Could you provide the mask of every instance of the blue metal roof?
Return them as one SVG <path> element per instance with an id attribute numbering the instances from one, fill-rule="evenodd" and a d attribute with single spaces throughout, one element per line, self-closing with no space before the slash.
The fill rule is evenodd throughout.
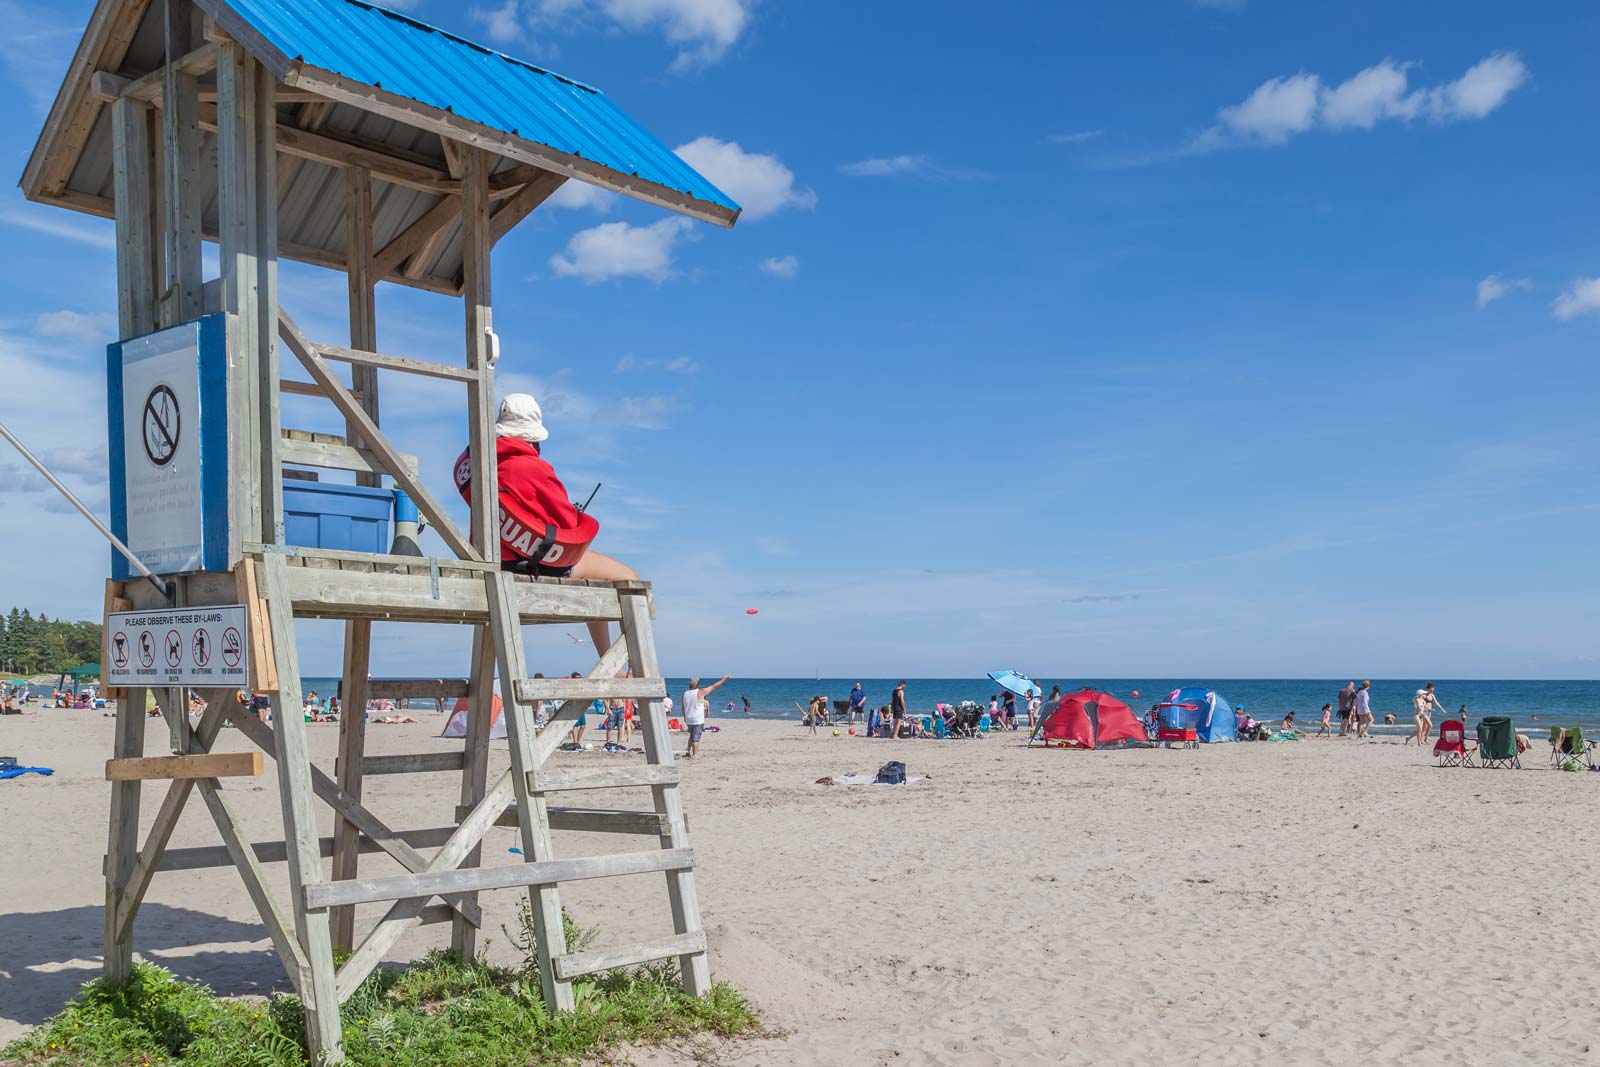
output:
<path id="1" fill-rule="evenodd" d="M 599 90 L 484 47 L 411 18 L 358 0 L 226 0 L 227 4 L 286 56 L 477 122 L 736 212 L 739 206 L 621 110 Z"/>

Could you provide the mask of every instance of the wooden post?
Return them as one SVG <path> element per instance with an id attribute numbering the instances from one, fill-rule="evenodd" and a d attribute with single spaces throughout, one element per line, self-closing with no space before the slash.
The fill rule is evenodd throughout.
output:
<path id="1" fill-rule="evenodd" d="M 150 153 L 148 138 L 149 108 L 135 101 L 122 97 L 111 106 L 114 155 L 119 324 L 120 338 L 127 339 L 152 332 L 155 324 L 153 260 L 153 235 L 150 227 L 152 210 L 152 189 L 148 164 Z"/>
<path id="2" fill-rule="evenodd" d="M 470 812 L 485 796 L 492 726 L 493 684 L 496 662 L 493 645 L 488 627 L 476 626 L 473 631 L 468 700 L 468 721 L 465 741 L 462 784 L 460 798 L 461 806 Z M 463 961 L 474 959 L 477 947 L 477 928 L 458 914 L 452 922 L 452 948 Z M 462 863 L 465 868 L 477 867 L 481 861 L 481 846 L 474 846 Z"/>
<path id="3" fill-rule="evenodd" d="M 238 318 L 237 348 L 230 393 L 238 402 L 232 418 L 238 431 L 232 436 L 232 465 L 238 485 L 239 514 L 234 516 L 244 541 L 263 541 L 261 486 L 262 469 L 258 455 L 261 413 L 259 389 L 262 346 L 276 336 L 276 310 L 262 307 L 263 247 L 262 221 L 257 213 L 255 104 L 254 60 L 236 43 L 222 47 L 218 65 L 218 175 L 220 263 L 224 310 Z"/>
<path id="4" fill-rule="evenodd" d="M 122 907 L 139 849 L 139 813 L 142 783 L 137 780 L 112 784 L 108 846 L 105 862 L 106 891 L 103 975 L 113 983 L 125 983 L 132 974 L 132 923 L 125 932 L 118 931 L 116 918 Z M 116 758 L 133 758 L 141 756 L 144 748 L 146 691 L 142 688 L 128 688 L 117 704 L 114 751 Z"/>
<path id="5" fill-rule="evenodd" d="M 279 407 L 276 391 L 279 379 L 277 332 L 278 295 L 277 240 L 276 80 L 270 69 L 251 61 L 255 83 L 254 106 L 254 192 L 258 247 L 257 265 L 258 277 L 257 313 L 261 316 L 258 338 L 260 356 L 257 395 L 259 410 L 260 487 L 263 542 L 283 544 L 284 534 Z"/>
<path id="6" fill-rule="evenodd" d="M 530 791 L 528 772 L 537 768 L 533 753 L 533 719 L 531 706 L 516 697 L 518 681 L 526 676 L 520 618 L 516 609 L 513 574 L 492 571 L 485 576 L 493 641 L 499 670 L 503 705 L 502 718 L 507 726 L 514 797 L 518 807 L 521 841 L 525 860 L 537 862 L 555 859 L 545 796 Z M 538 962 L 545 1005 L 554 1011 L 570 1011 L 576 1006 L 571 982 L 557 976 L 553 960 L 565 954 L 566 948 L 559 894 L 556 884 L 535 885 L 528 890 L 538 948 Z"/>
<path id="7" fill-rule="evenodd" d="M 631 669 L 635 678 L 657 678 L 660 674 L 646 594 L 623 592 L 621 596 L 622 630 L 627 645 Z M 693 870 L 668 870 L 666 877 L 675 930 L 678 936 L 700 932 L 702 927 Z M 672 766 L 673 760 L 670 736 L 661 700 L 647 699 L 641 702 L 641 722 L 647 761 L 650 765 Z M 680 787 L 674 783 L 652 786 L 656 812 L 667 821 L 668 831 L 661 839 L 663 849 L 688 849 L 689 842 Z M 702 996 L 711 989 L 707 957 L 703 951 L 679 957 L 681 976 L 685 990 L 692 996 Z"/>
<path id="8" fill-rule="evenodd" d="M 371 174 L 366 168 L 357 166 L 345 171 L 345 202 L 347 233 L 346 265 L 349 308 L 350 347 L 362 351 L 377 352 L 375 289 L 371 269 L 373 251 Z M 371 621 L 357 620 L 346 622 L 339 751 L 336 767 L 337 784 L 353 798 L 361 798 L 365 731 L 365 713 L 370 665 Z M 340 816 L 334 824 L 333 880 L 354 879 L 358 874 L 360 833 L 353 822 Z M 379 418 L 377 369 L 356 364 L 352 372 L 353 388 L 360 394 L 362 406 L 376 423 Z M 349 953 L 354 945 L 355 906 L 345 906 L 332 911 L 332 939 L 335 952 Z M 377 473 L 357 473 L 357 485 L 379 486 L 383 480 Z M 347 422 L 347 441 L 358 448 L 363 444 L 357 425 Z"/>
<path id="9" fill-rule="evenodd" d="M 171 66 L 190 50 L 191 5 L 181 0 L 165 0 L 167 20 L 165 35 L 170 51 L 165 57 L 172 92 L 164 102 L 162 120 L 164 215 L 164 283 L 160 310 L 162 327 L 198 319 L 203 307 L 201 243 L 200 130 L 198 123 L 198 77 Z"/>
<path id="10" fill-rule="evenodd" d="M 314 1064 L 336 1063 L 342 1060 L 341 1033 L 328 912 L 310 912 L 303 906 L 305 884 L 324 881 L 317 824 L 312 809 L 313 793 L 312 774 L 303 712 L 292 602 L 288 587 L 285 557 L 267 552 L 262 567 L 269 620 L 273 636 L 279 687 L 272 701 L 276 749 L 275 754 L 289 870 L 289 887 L 297 939 L 306 958 L 311 978 L 309 989 L 302 991 L 308 1041 Z"/>
<path id="11" fill-rule="evenodd" d="M 465 307 L 466 361 L 468 369 L 477 373 L 477 381 L 468 387 L 469 447 L 473 493 L 470 538 L 484 560 L 499 561 L 497 478 L 493 425 L 495 414 L 494 370 L 491 363 L 492 303 L 489 227 L 488 158 L 482 149 L 465 145 L 460 150 L 462 170 L 463 298 Z"/>

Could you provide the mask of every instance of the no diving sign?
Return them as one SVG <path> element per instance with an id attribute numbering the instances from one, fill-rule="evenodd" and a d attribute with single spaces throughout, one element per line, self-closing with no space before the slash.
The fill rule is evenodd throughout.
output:
<path id="1" fill-rule="evenodd" d="M 248 616 L 244 605 L 222 606 L 108 614 L 110 660 L 106 684 L 117 687 L 144 686 L 175 686 L 247 688 L 248 664 L 245 649 Z"/>

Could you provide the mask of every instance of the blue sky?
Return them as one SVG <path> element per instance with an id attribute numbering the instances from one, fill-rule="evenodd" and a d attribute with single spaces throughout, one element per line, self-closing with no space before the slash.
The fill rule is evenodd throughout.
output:
<path id="1" fill-rule="evenodd" d="M 1590 55 L 1600 11 L 1581 3 L 1541 5 L 1537 17 L 1496 5 L 1294 4 L 1273 0 L 1066 5 L 750 0 L 412 0 L 409 13 L 598 86 L 747 207 L 731 232 L 572 187 L 499 245 L 494 266 L 502 387 L 537 391 L 554 434 L 546 450 L 578 496 L 600 479 L 601 543 L 657 582 L 662 656 L 670 673 L 971 675 L 1008 663 L 1048 676 L 1595 677 L 1597 665 L 1596 345 L 1600 332 L 1592 112 L 1600 77 Z M 104 504 L 104 355 L 115 315 L 109 223 L 27 204 L 14 188 L 0 200 L 0 358 L 4 419 Z M 105 555 L 92 532 L 0 456 L 0 600 L 85 618 L 98 612 Z M 2 133 L 13 175 L 21 169 L 90 4 L 1 2 L 0 76 L 22 97 Z M 445 383 L 385 383 L 385 424 L 440 487 L 464 436 L 464 409 Z M 451 300 L 383 287 L 379 349 L 459 362 L 460 312 Z M 462 634 L 380 627 L 377 671 L 460 671 Z M 285 267 L 283 301 L 314 337 L 343 336 L 342 276 Z M 547 671 L 588 666 L 563 634 L 530 635 L 530 660 Z M 337 663 L 337 630 L 307 626 L 302 658 L 313 674 Z M 337 429 L 316 401 L 290 399 L 285 424 Z"/>

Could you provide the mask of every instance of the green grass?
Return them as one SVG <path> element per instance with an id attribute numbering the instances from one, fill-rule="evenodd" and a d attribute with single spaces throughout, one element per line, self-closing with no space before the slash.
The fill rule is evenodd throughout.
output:
<path id="1" fill-rule="evenodd" d="M 437 952 L 402 970 L 379 970 L 341 1008 L 346 1062 L 355 1067 L 540 1067 L 594 1059 L 622 1043 L 657 1044 L 713 1035 L 728 1037 L 756 1030 L 759 1022 L 744 996 L 719 982 L 704 999 L 684 995 L 674 965 L 621 970 L 575 982 L 576 1012 L 553 1015 L 545 1008 L 535 967 L 502 968 L 481 962 L 463 963 L 447 952 Z M 190 1067 L 304 1067 L 306 1062 L 300 1002 L 292 996 L 278 996 L 266 1002 L 220 999 L 204 986 L 185 982 L 159 966 L 139 962 L 125 987 L 94 981 L 59 1014 L 0 1052 L 0 1064 L 49 1064 L 53 1067 L 126 1067 L 169 1064 Z M 525 927 L 515 944 L 532 948 Z M 588 939 L 576 930 L 575 945 Z"/>

